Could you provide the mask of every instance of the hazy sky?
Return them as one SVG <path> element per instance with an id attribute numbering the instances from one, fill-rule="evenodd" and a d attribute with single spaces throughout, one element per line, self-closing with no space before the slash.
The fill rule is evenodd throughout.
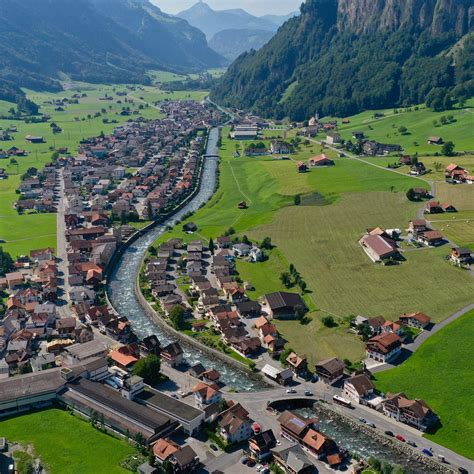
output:
<path id="1" fill-rule="evenodd" d="M 303 0 L 205 0 L 213 9 L 220 10 L 234 8 L 242 8 L 255 15 L 263 15 L 268 13 L 275 14 L 286 14 L 298 10 Z M 177 13 L 195 4 L 199 0 L 152 0 L 152 2 L 159 6 L 165 13 Z"/>

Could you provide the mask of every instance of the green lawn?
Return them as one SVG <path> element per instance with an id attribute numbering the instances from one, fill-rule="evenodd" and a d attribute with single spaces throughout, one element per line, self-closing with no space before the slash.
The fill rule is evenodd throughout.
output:
<path id="1" fill-rule="evenodd" d="M 404 391 L 408 397 L 424 399 L 440 417 L 442 427 L 434 434 L 425 435 L 430 439 L 458 452 L 463 455 L 474 459 L 474 399 L 472 395 L 473 375 L 471 363 L 474 359 L 474 311 L 471 311 L 449 325 L 428 339 L 418 350 L 414 355 L 401 366 L 385 372 L 376 374 L 376 387 L 385 392 L 395 392 Z"/>
<path id="2" fill-rule="evenodd" d="M 36 453 L 52 474 L 124 473 L 129 472 L 119 466 L 120 462 L 135 451 L 130 445 L 123 441 L 103 433 L 93 428 L 86 422 L 62 410 L 56 409 L 51 409 L 18 416 L 1 421 L 1 433 L 10 441 L 16 441 L 26 446 L 32 444 Z"/>
<path id="3" fill-rule="evenodd" d="M 394 143 L 402 145 L 406 153 L 431 154 L 441 151 L 441 146 L 427 145 L 427 138 L 433 135 L 442 137 L 444 141 L 454 141 L 457 151 L 474 151 L 474 138 L 472 132 L 474 125 L 474 112 L 471 108 L 474 104 L 474 98 L 466 103 L 466 108 L 440 112 L 435 112 L 421 105 L 416 112 L 412 107 L 410 112 L 400 108 L 396 115 L 393 109 L 382 110 L 375 112 L 384 113 L 384 117 L 376 119 L 374 118 L 374 111 L 368 111 L 349 117 L 350 123 L 339 126 L 339 131 L 344 139 L 352 139 L 352 132 L 361 131 L 369 138 L 384 143 Z M 435 120 L 440 124 L 440 117 L 453 115 L 455 122 L 440 126 L 432 125 Z M 402 135 L 398 130 L 402 125 L 408 129 L 408 135 Z"/>

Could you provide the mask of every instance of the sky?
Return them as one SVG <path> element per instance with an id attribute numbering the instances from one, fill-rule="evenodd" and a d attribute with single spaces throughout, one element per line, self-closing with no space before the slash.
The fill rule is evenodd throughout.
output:
<path id="1" fill-rule="evenodd" d="M 293 11 L 298 10 L 303 0 L 205 0 L 213 9 L 218 10 L 237 8 L 241 8 L 255 15 L 276 14 L 280 15 L 289 13 Z M 164 12 L 174 14 L 190 7 L 195 4 L 199 0 L 152 0 L 152 2 L 159 6 Z"/>

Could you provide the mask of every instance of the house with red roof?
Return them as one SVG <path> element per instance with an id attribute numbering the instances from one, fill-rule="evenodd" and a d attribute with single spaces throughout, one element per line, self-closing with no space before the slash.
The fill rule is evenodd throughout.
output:
<path id="1" fill-rule="evenodd" d="M 366 343 L 366 352 L 368 357 L 382 363 L 387 362 L 393 359 L 400 353 L 402 345 L 401 337 L 394 333 L 386 333 L 382 332 L 382 333 L 371 338 Z"/>

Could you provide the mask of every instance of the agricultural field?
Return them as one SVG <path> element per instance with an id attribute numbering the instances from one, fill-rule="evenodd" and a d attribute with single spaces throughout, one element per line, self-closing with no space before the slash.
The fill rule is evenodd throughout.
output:
<path id="1" fill-rule="evenodd" d="M 75 474 L 98 473 L 117 474 L 129 472 L 118 464 L 136 451 L 124 441 L 94 429 L 87 422 L 60 409 L 50 409 L 42 411 L 16 416 L 12 418 L 2 420 L 2 435 L 10 441 L 20 442 L 24 446 L 32 445 L 35 453 L 41 460 L 51 474 Z"/>
<path id="2" fill-rule="evenodd" d="M 424 342 L 418 350 L 402 366 L 376 374 L 376 387 L 384 392 L 398 392 L 403 391 L 408 397 L 424 399 L 441 418 L 441 427 L 434 433 L 424 436 L 455 451 L 474 460 L 474 400 L 471 389 L 472 373 L 472 367 L 468 364 L 462 362 L 474 360 L 474 346 L 472 342 L 474 331 L 474 311 L 471 311 L 450 324 Z"/>
<path id="3" fill-rule="evenodd" d="M 355 116 L 349 117 L 350 123 L 339 125 L 338 130 L 342 137 L 347 140 L 352 139 L 352 132 L 363 132 L 369 139 L 373 139 L 383 143 L 394 143 L 399 144 L 404 148 L 405 152 L 410 154 L 417 153 L 421 156 L 433 154 L 441 151 L 441 146 L 429 145 L 426 140 L 430 136 L 441 136 L 445 142 L 452 141 L 455 145 L 456 152 L 474 152 L 474 145 L 472 133 L 474 125 L 474 98 L 466 103 L 464 108 L 457 108 L 443 112 L 435 112 L 423 105 L 418 106 L 418 111 L 414 108 L 406 109 L 397 109 L 397 113 L 392 109 L 363 112 Z M 452 121 L 444 125 L 441 124 L 442 117 L 452 116 Z M 374 112 L 384 113 L 383 117 L 374 118 Z M 408 130 L 403 134 L 399 131 L 399 127 L 404 127 Z M 342 119 L 337 119 L 340 124 Z"/>
<path id="4" fill-rule="evenodd" d="M 449 247 L 405 251 L 406 261 L 396 266 L 383 267 L 372 263 L 357 243 L 361 235 L 368 227 L 407 228 L 409 220 L 415 217 L 422 204 L 408 202 L 405 193 L 411 186 L 424 186 L 424 182 L 401 174 L 391 172 L 351 159 L 335 158 L 336 166 L 297 174 L 295 161 L 320 152 L 319 145 L 301 146 L 301 151 L 290 160 L 275 160 L 271 157 L 233 157 L 236 144 L 228 139 L 224 130 L 220 170 L 220 186 L 210 202 L 188 219 L 199 226 L 195 235 L 183 234 L 180 224 L 159 239 L 158 243 L 173 237 L 181 237 L 187 241 L 197 238 L 216 238 L 232 226 L 238 234 L 258 241 L 269 235 L 276 246 L 266 262 L 255 264 L 238 262 L 237 267 L 242 280 L 250 282 L 256 289 L 248 294 L 255 299 L 265 293 L 284 289 L 278 277 L 292 262 L 301 274 L 310 291 L 304 296 L 312 310 L 304 324 L 293 322 L 278 322 L 278 328 L 294 349 L 304 351 L 312 362 L 331 354 L 357 361 L 363 356 L 363 343 L 348 332 L 347 319 L 350 315 L 362 314 L 372 316 L 381 314 L 394 320 L 404 311 L 424 311 L 436 321 L 441 321 L 460 308 L 472 302 L 474 280 L 465 272 L 450 266 L 445 260 Z M 322 316 L 333 314 L 339 326 L 327 329 L 321 322 Z M 437 291 L 440 273 L 444 275 L 442 286 L 448 286 L 453 293 L 449 295 Z M 294 194 L 301 194 L 301 206 L 294 206 Z M 249 207 L 245 210 L 238 209 L 237 204 L 244 199 Z"/>
<path id="5" fill-rule="evenodd" d="M 21 175 L 30 167 L 42 168 L 49 161 L 54 150 L 65 147 L 73 153 L 77 150 L 80 140 L 90 136 L 96 136 L 102 131 L 106 134 L 111 133 L 116 126 L 127 121 L 131 117 L 120 115 L 123 107 L 130 107 L 131 111 L 138 111 L 132 117 L 140 115 L 146 118 L 160 118 L 162 113 L 146 102 L 170 99 L 192 98 L 200 100 L 207 94 L 203 92 L 186 92 L 166 93 L 154 87 L 149 87 L 122 85 L 96 85 L 76 82 L 65 84 L 65 90 L 57 93 L 48 93 L 27 91 L 29 97 L 41 107 L 40 112 L 51 116 L 51 121 L 46 123 L 28 124 L 19 120 L 0 120 L 0 131 L 16 125 L 18 132 L 13 134 L 14 140 L 0 143 L 0 149 L 7 149 L 13 146 L 27 150 L 30 154 L 26 157 L 16 157 L 17 164 L 12 164 L 9 159 L 0 160 L 0 168 L 5 168 L 10 177 L 6 180 L 0 181 L 0 245 L 14 256 L 28 254 L 31 249 L 56 246 L 56 214 L 25 214 L 20 216 L 12 206 L 19 196 L 15 192 L 19 185 Z M 66 97 L 70 98 L 77 93 L 84 93 L 88 96 L 80 99 L 79 103 L 65 106 L 63 111 L 57 111 L 53 101 Z M 45 137 L 46 143 L 40 144 L 30 144 L 24 140 L 27 135 L 40 135 Z M 14 104 L 0 101 L 0 115 L 5 115 Z M 59 134 L 53 134 L 50 122 L 55 122 L 63 131 Z M 129 94 L 134 99 L 132 104 L 126 96 L 117 96 L 117 92 Z M 114 121 L 118 123 L 104 123 L 104 120 Z M 103 100 L 107 95 L 114 100 Z M 95 113 L 100 113 L 100 117 L 95 117 Z"/>

